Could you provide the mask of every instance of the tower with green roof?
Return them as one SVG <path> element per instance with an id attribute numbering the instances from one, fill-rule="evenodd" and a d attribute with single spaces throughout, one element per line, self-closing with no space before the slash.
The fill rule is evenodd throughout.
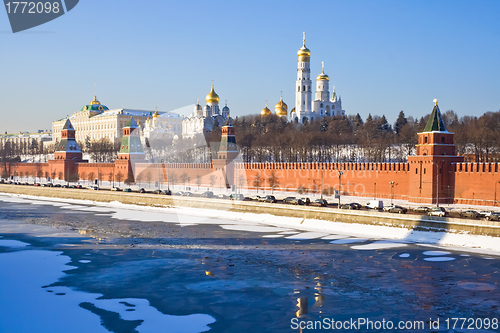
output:
<path id="1" fill-rule="evenodd" d="M 124 181 L 130 184 L 135 181 L 134 172 L 136 163 L 140 163 L 145 162 L 145 156 L 140 139 L 139 127 L 133 117 L 129 119 L 123 128 L 123 135 L 119 153 L 118 154 L 118 158 L 115 162 L 114 169 L 114 177 L 116 181 L 119 174 L 123 177 Z"/>
<path id="2" fill-rule="evenodd" d="M 140 139 L 140 135 L 138 126 L 135 120 L 131 116 L 130 118 L 123 128 L 123 135 L 119 153 L 118 155 L 118 159 L 137 160 L 144 160 L 145 156 Z"/>
<path id="3" fill-rule="evenodd" d="M 454 133 L 449 132 L 443 119 L 436 99 L 435 104 L 428 121 L 423 132 L 418 133 L 418 142 L 416 146 L 416 156 L 408 157 L 410 178 L 409 176 L 409 201 L 414 202 L 431 203 L 435 204 L 444 203 L 453 203 L 454 197 L 454 185 L 455 181 L 454 176 L 455 164 L 463 161 L 463 157 L 456 155 L 453 137 Z"/>

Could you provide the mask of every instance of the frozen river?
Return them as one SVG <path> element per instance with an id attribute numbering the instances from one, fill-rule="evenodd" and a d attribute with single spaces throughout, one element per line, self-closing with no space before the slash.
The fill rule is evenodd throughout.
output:
<path id="1" fill-rule="evenodd" d="M 301 332 L 315 332 L 308 329 L 315 323 L 319 333 L 340 323 L 353 331 L 464 332 L 468 328 L 482 328 L 476 332 L 499 332 L 499 305 L 500 257 L 493 252 L 483 253 L 425 245 L 404 240 L 391 240 L 352 233 L 302 228 L 300 219 L 289 223 L 278 217 L 183 209 L 127 207 L 123 205 L 0 196 L 0 332 Z M 376 328 L 392 322 L 393 329 Z M 469 321 L 455 323 L 453 318 L 465 318 Z M 469 318 L 475 319 L 472 327 Z"/>

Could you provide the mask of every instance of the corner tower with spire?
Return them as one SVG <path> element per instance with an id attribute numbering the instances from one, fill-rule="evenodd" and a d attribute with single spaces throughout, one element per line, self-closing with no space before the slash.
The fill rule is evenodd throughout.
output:
<path id="1" fill-rule="evenodd" d="M 434 100 L 434 107 L 423 132 L 418 133 L 418 142 L 416 146 L 416 156 L 408 156 L 410 178 L 409 176 L 409 201 L 435 204 L 444 203 L 452 203 L 454 199 L 455 169 L 455 164 L 463 161 L 463 156 L 456 156 L 454 142 L 453 138 L 454 134 L 448 131 L 441 115 L 437 101 L 438 100 Z"/>

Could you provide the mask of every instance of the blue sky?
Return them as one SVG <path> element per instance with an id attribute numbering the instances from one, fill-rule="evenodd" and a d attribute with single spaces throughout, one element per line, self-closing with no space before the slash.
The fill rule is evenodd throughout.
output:
<path id="1" fill-rule="evenodd" d="M 311 51 L 312 78 L 321 72 L 321 61 L 325 61 L 325 71 L 341 96 L 346 114 L 385 114 L 392 123 L 401 109 L 409 116 L 420 117 L 432 111 L 434 97 L 438 99 L 442 111 L 452 109 L 460 115 L 479 115 L 485 112 L 500 110 L 500 0 L 459 1 L 358 1 L 246 1 L 82 0 L 72 11 L 55 20 L 24 32 L 12 34 L 6 12 L 0 10 L 0 113 L 2 117 L 0 131 L 16 132 L 51 128 L 51 122 L 74 112 L 92 100 L 96 81 L 98 99 L 110 108 L 131 108 L 168 111 L 195 103 L 198 97 L 203 104 L 213 79 L 222 104 L 226 98 L 233 116 L 259 113 L 267 100 L 271 107 L 278 102 L 281 90 L 290 110 L 293 106 L 297 59 L 296 52 L 301 47 L 302 31 L 306 32 L 306 44 Z"/>

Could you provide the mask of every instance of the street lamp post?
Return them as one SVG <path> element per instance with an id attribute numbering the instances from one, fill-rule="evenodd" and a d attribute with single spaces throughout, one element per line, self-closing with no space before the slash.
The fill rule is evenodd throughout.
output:
<path id="1" fill-rule="evenodd" d="M 374 199 L 376 199 L 376 181 L 374 184 Z"/>
<path id="2" fill-rule="evenodd" d="M 343 172 L 342 171 L 338 171 L 339 184 L 338 189 L 338 207 L 340 210 L 340 196 L 341 182 L 341 178 L 343 174 Z"/>
<path id="3" fill-rule="evenodd" d="M 159 190 L 161 190 L 161 186 L 160 175 L 160 173 L 161 175 L 160 170 L 163 166 L 164 161 L 165 160 L 161 159 L 161 167 L 159 169 L 159 176 L 158 180 Z"/>
<path id="4" fill-rule="evenodd" d="M 391 185 L 391 206 L 393 203 L 393 191 L 395 183 L 395 181 L 392 181 L 388 183 Z"/>
<path id="5" fill-rule="evenodd" d="M 437 165 L 437 171 L 436 175 L 437 177 L 436 181 L 437 179 L 437 183 L 436 196 L 437 196 L 436 207 L 439 207 L 439 165 Z"/>
<path id="6" fill-rule="evenodd" d="M 321 188 L 320 190 L 321 192 L 320 197 L 322 201 L 323 198 L 323 178 L 324 170 L 322 170 L 321 175 Z"/>

